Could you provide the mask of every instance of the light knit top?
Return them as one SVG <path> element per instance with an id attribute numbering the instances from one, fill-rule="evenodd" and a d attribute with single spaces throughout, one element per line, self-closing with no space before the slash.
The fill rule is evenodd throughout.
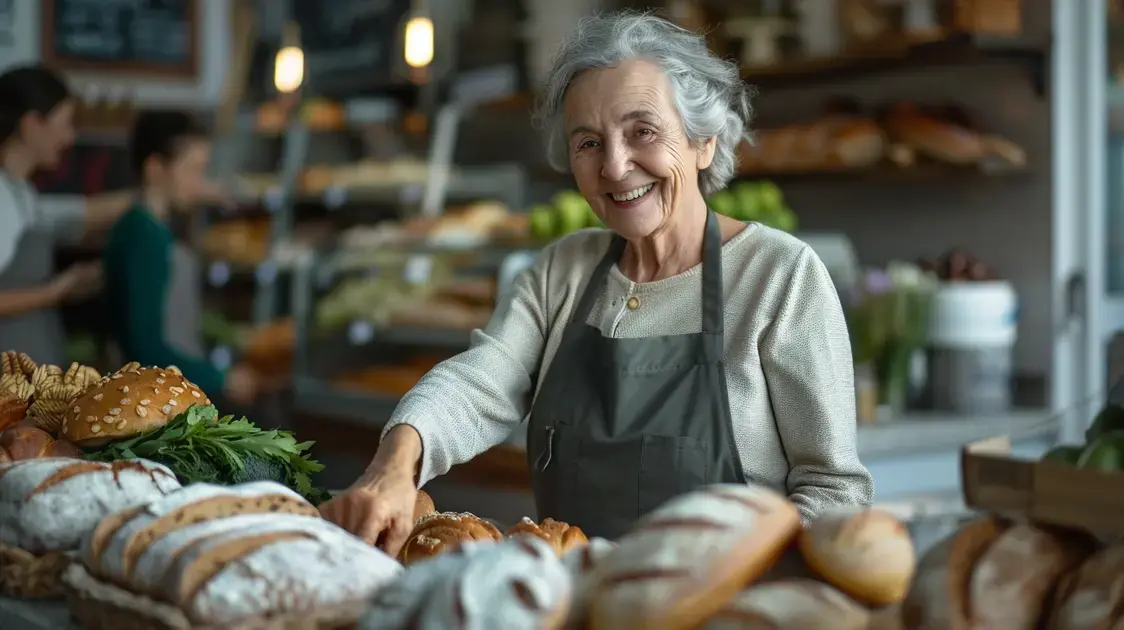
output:
<path id="1" fill-rule="evenodd" d="M 749 481 L 787 494 L 806 519 L 832 506 L 869 504 L 873 497 L 873 481 L 857 455 L 853 365 L 845 318 L 827 269 L 809 246 L 791 235 L 752 223 L 721 247 L 725 301 L 725 364 L 733 431 L 743 470 Z M 503 296 L 485 330 L 473 332 L 470 349 L 437 365 L 401 400 L 384 432 L 402 423 L 414 427 L 422 438 L 421 485 L 505 440 L 529 414 L 538 383 L 550 367 L 568 321 L 613 236 L 610 231 L 593 229 L 576 232 L 548 246 Z M 630 338 L 697 333 L 702 329 L 701 296 L 702 264 L 675 276 L 648 283 L 632 283 L 614 264 L 587 321 L 607 337 Z M 626 306 L 632 296 L 640 300 L 637 309 Z"/>

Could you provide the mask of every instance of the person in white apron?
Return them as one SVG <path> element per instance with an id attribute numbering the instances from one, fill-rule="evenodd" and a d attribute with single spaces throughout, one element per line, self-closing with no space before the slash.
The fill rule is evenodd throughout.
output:
<path id="1" fill-rule="evenodd" d="M 11 69 L 0 76 L 0 349 L 25 351 L 37 362 L 61 364 L 66 361 L 65 336 L 56 307 L 65 302 L 89 297 L 100 289 L 101 271 L 97 263 L 81 263 L 55 275 L 53 256 L 57 243 L 76 242 L 91 231 L 107 228 L 126 208 L 129 193 L 113 193 L 93 198 L 41 199 L 28 180 L 37 170 L 54 168 L 75 139 L 73 120 L 76 105 L 65 82 L 55 73 L 38 65 Z"/>

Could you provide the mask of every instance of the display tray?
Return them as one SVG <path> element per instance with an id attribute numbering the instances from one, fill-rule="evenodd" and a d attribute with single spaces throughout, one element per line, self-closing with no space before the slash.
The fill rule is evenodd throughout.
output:
<path id="1" fill-rule="evenodd" d="M 1010 438 L 994 437 L 966 445 L 962 450 L 961 463 L 962 485 L 965 504 L 971 508 L 1007 517 L 1084 530 L 1098 535 L 1114 537 L 1124 535 L 1124 473 L 1083 469 L 1051 461 L 1038 461 L 1019 459 L 1012 456 Z"/>

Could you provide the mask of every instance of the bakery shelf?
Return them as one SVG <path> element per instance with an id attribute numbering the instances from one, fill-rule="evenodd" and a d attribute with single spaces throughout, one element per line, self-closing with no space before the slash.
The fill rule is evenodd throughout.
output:
<path id="1" fill-rule="evenodd" d="M 1026 64 L 1035 92 L 1041 96 L 1045 93 L 1051 46 L 1049 42 L 1020 37 L 986 36 L 959 33 L 934 41 L 923 42 L 897 41 L 853 50 L 836 57 L 790 61 L 768 66 L 743 68 L 743 78 L 752 84 L 766 86 L 800 85 L 818 81 L 830 81 L 873 74 L 942 66 L 969 66 L 988 61 L 1007 61 Z"/>
<path id="2" fill-rule="evenodd" d="M 758 171 L 738 173 L 736 178 L 740 180 L 758 180 L 793 181 L 831 179 L 886 182 L 899 181 L 940 181 L 952 179 L 972 177 L 1015 177 L 1030 174 L 1028 169 L 996 161 L 982 163 L 975 166 L 960 166 L 930 162 L 922 163 L 914 166 L 902 167 L 888 163 L 866 168 L 799 171 Z"/>

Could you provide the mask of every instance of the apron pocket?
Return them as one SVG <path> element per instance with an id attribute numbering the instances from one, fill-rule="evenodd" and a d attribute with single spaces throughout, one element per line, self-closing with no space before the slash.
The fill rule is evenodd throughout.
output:
<path id="1" fill-rule="evenodd" d="M 558 518 L 557 514 L 566 508 L 563 504 L 572 491 L 574 471 L 577 449 L 572 427 L 564 425 L 554 424 L 535 428 L 539 433 L 528 438 L 528 462 L 530 469 L 532 485 L 540 520 L 546 517 Z"/>
<path id="2" fill-rule="evenodd" d="M 710 460 L 708 445 L 705 441 L 688 437 L 675 437 L 656 435 L 643 435 L 639 485 L 641 515 L 647 514 L 673 498 L 696 489 L 709 483 L 708 469 Z"/>

